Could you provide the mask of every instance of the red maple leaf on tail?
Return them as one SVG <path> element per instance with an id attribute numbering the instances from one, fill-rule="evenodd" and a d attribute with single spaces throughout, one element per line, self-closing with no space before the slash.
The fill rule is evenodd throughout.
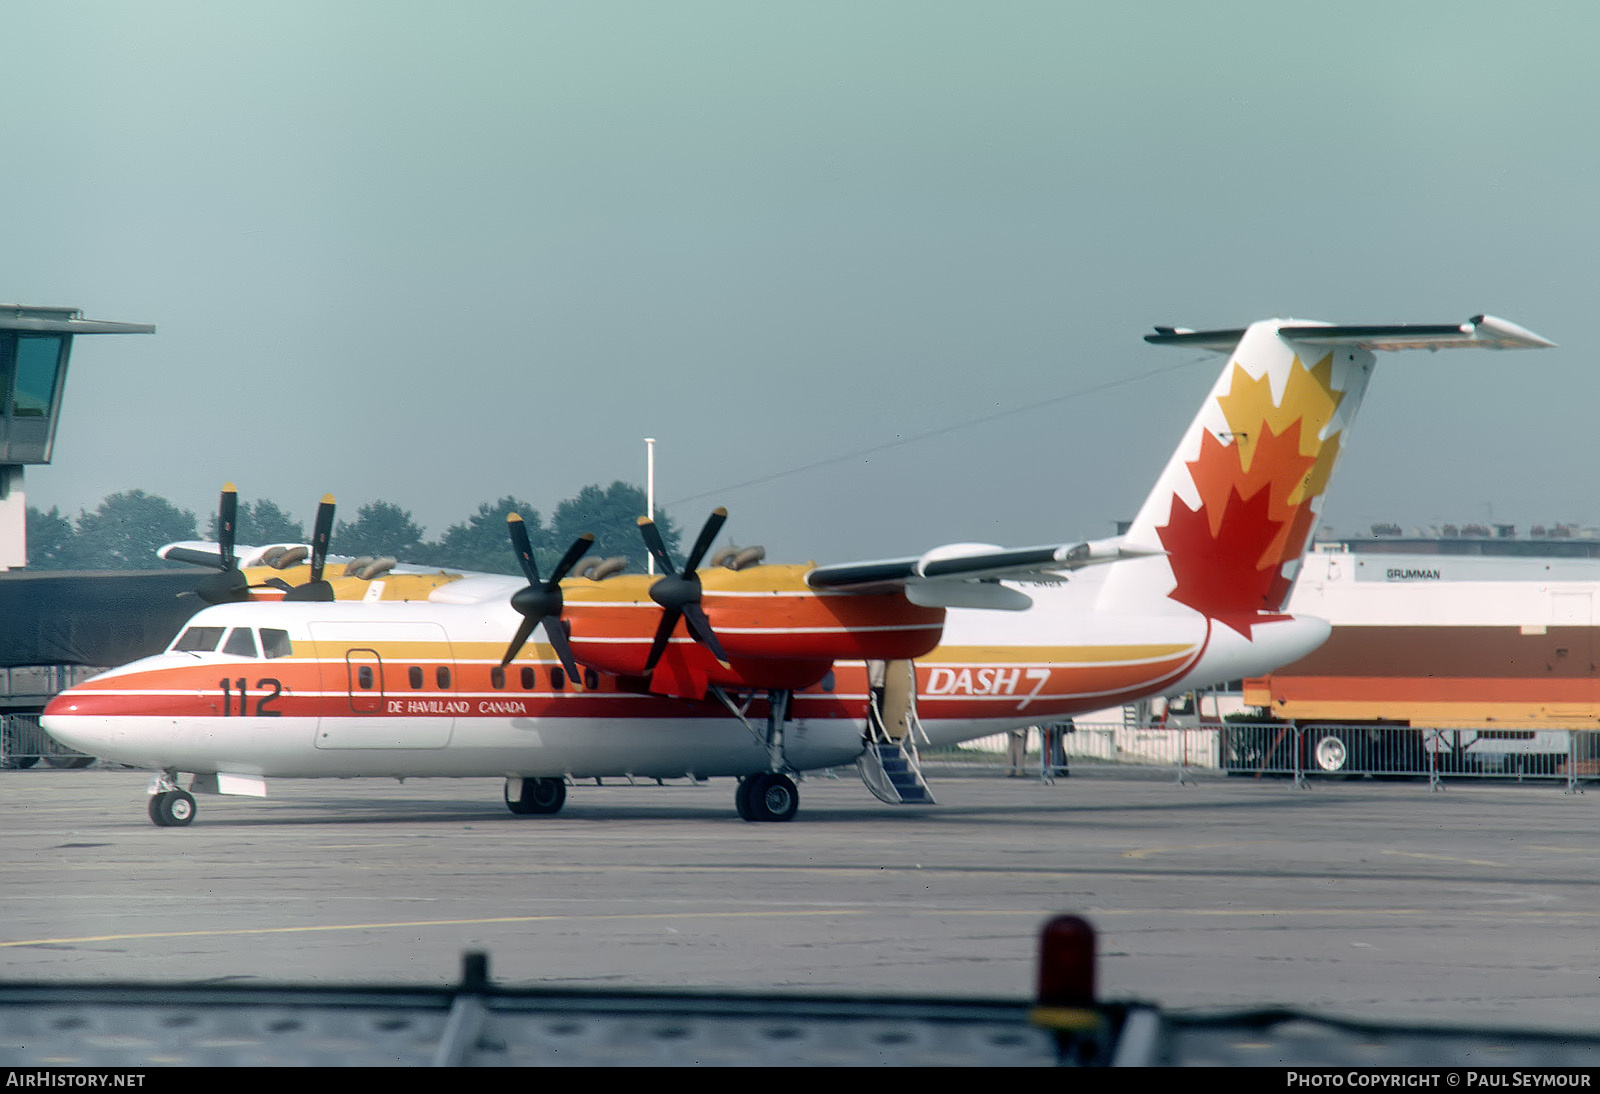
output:
<path id="1" fill-rule="evenodd" d="M 1157 529 L 1177 583 L 1169 597 L 1227 625 L 1248 639 L 1258 611 L 1275 611 L 1280 605 L 1272 596 L 1280 568 L 1270 560 L 1264 568 L 1259 565 L 1271 546 L 1286 522 L 1272 519 L 1270 489 L 1258 489 L 1248 498 L 1241 498 L 1236 487 L 1229 489 L 1217 535 L 1213 538 L 1205 507 L 1195 511 L 1175 497 L 1167 524 Z"/>

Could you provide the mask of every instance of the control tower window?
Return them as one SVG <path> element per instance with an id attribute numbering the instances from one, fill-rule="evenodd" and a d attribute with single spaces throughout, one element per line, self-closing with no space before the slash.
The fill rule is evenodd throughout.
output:
<path id="1" fill-rule="evenodd" d="M 11 416 L 15 418 L 46 418 L 49 414 L 54 398 L 58 375 L 62 341 L 61 336 L 35 335 L 19 335 L 17 340 L 15 378 L 11 404 Z"/>

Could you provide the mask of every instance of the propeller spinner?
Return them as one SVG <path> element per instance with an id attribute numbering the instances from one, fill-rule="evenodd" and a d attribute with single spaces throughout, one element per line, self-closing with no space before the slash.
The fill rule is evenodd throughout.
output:
<path id="1" fill-rule="evenodd" d="M 711 627 L 701 605 L 702 586 L 696 570 L 727 518 L 726 508 L 718 507 L 708 518 L 690 552 L 681 571 L 675 571 L 660 534 L 651 518 L 640 517 L 638 523 L 647 548 L 660 566 L 665 576 L 651 586 L 649 596 L 665 610 L 656 632 L 644 669 L 646 675 L 652 671 L 664 652 L 680 617 L 687 621 L 690 634 L 725 665 L 729 660 Z"/>
<path id="2" fill-rule="evenodd" d="M 511 607 L 524 617 L 501 663 L 503 668 L 518 654 L 535 628 L 543 622 L 546 636 L 570 678 L 579 679 L 580 673 L 570 648 L 561 618 L 564 602 L 560 582 L 594 543 L 595 537 L 587 532 L 576 539 L 558 563 L 548 580 L 541 582 L 525 523 L 519 514 L 512 512 L 507 517 L 508 529 L 521 568 L 529 584 L 511 596 Z"/>

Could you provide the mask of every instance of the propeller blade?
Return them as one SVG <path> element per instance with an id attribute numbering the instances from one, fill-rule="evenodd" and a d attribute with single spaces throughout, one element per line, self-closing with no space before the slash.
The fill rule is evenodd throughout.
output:
<path id="1" fill-rule="evenodd" d="M 248 581 L 236 565 L 235 550 L 238 500 L 236 487 L 231 482 L 224 485 L 219 500 L 217 526 L 218 550 L 216 562 L 219 572 L 204 577 L 193 592 L 210 605 L 241 602 L 249 600 Z"/>
<path id="2" fill-rule="evenodd" d="M 670 609 L 665 612 L 656 632 L 643 672 L 647 674 L 651 673 L 667 647 L 668 642 L 681 614 L 681 609 Z"/>
<path id="3" fill-rule="evenodd" d="M 728 516 L 726 508 L 718 507 L 707 520 L 686 560 L 683 572 L 687 574 L 695 570 L 720 531 Z"/>
<path id="4" fill-rule="evenodd" d="M 500 664 L 503 669 L 519 653 L 539 621 L 531 616 L 525 616 L 519 625 L 511 643 Z"/>
<path id="5" fill-rule="evenodd" d="M 575 684 L 581 680 L 580 671 L 572 654 L 563 625 L 559 617 L 546 617 L 543 622 L 547 639 L 555 650 L 568 676 Z"/>
<path id="6" fill-rule="evenodd" d="M 704 645 L 725 665 L 729 663 L 729 659 L 711 627 L 703 609 L 697 601 L 683 606 L 682 611 L 692 634 Z"/>
<path id="7" fill-rule="evenodd" d="M 526 526 L 520 515 L 513 512 L 507 516 L 508 527 L 521 568 L 529 584 L 511 596 L 510 604 L 523 618 L 501 664 L 505 667 L 519 653 L 536 627 L 542 623 L 548 639 L 569 676 L 579 680 L 579 669 L 571 651 L 561 617 L 564 604 L 560 581 L 593 545 L 595 537 L 587 532 L 575 540 L 553 570 L 548 581 L 541 582 Z"/>
<path id="8" fill-rule="evenodd" d="M 321 583 L 333 525 L 335 510 L 335 500 L 331 493 L 324 495 L 318 509 L 311 546 L 310 575 L 312 584 Z M 307 599 L 321 599 L 319 596 Z"/>
<path id="9" fill-rule="evenodd" d="M 540 580 L 529 537 L 524 520 L 517 512 L 510 512 L 507 517 L 508 528 L 519 563 L 525 577 L 530 585 L 539 585 Z"/>
<path id="10" fill-rule="evenodd" d="M 221 568 L 225 572 L 235 568 L 235 549 L 238 497 L 235 485 L 230 482 L 225 484 L 219 500 L 218 521 L 218 530 Z"/>
<path id="11" fill-rule="evenodd" d="M 725 665 L 729 660 L 700 605 L 702 586 L 696 570 L 727 520 L 727 509 L 718 506 L 709 516 L 688 554 L 682 571 L 674 571 L 659 531 L 650 518 L 640 518 L 638 523 L 647 548 L 662 567 L 665 575 L 650 586 L 649 596 L 665 610 L 643 672 L 651 672 L 664 652 L 679 618 L 687 618 L 690 635 Z"/>
<path id="12" fill-rule="evenodd" d="M 595 536 L 590 533 L 584 533 L 576 539 L 558 563 L 545 587 L 546 592 L 553 591 L 572 568 L 594 544 Z M 530 584 L 537 584 L 538 580 L 536 576 L 531 579 Z"/>
<path id="13" fill-rule="evenodd" d="M 670 575 L 677 573 L 666 551 L 663 540 L 652 519 L 648 517 L 638 518 L 638 524 L 647 549 L 661 567 L 664 573 Z"/>

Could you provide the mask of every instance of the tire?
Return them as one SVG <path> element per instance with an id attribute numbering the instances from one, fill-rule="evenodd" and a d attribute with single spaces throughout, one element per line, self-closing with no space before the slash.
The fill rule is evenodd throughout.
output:
<path id="1" fill-rule="evenodd" d="M 798 791 L 792 780 L 782 774 L 766 773 L 745 780 L 748 788 L 745 792 L 748 813 L 746 820 L 760 822 L 786 822 L 794 817 L 798 808 Z"/>
<path id="2" fill-rule="evenodd" d="M 509 780 L 505 786 L 504 795 L 508 809 L 515 815 L 552 815 L 562 810 L 566 797 L 566 788 L 564 780 L 559 778 L 523 778 L 520 797 L 516 799 L 511 798 Z"/>
<path id="3" fill-rule="evenodd" d="M 751 814 L 750 794 L 757 781 L 764 777 L 758 774 L 741 778 L 736 789 L 735 800 L 736 809 L 740 818 L 746 821 L 753 821 L 758 819 Z"/>
<path id="4" fill-rule="evenodd" d="M 183 790 L 173 790 L 151 796 L 148 809 L 151 820 L 159 827 L 178 827 L 187 826 L 192 823 L 196 814 L 195 798 Z"/>
<path id="5" fill-rule="evenodd" d="M 1314 740 L 1310 749 L 1310 761 L 1315 770 L 1328 774 L 1337 774 L 1345 772 L 1351 765 L 1352 754 L 1349 744 L 1343 737 L 1333 733 L 1321 733 Z"/>

